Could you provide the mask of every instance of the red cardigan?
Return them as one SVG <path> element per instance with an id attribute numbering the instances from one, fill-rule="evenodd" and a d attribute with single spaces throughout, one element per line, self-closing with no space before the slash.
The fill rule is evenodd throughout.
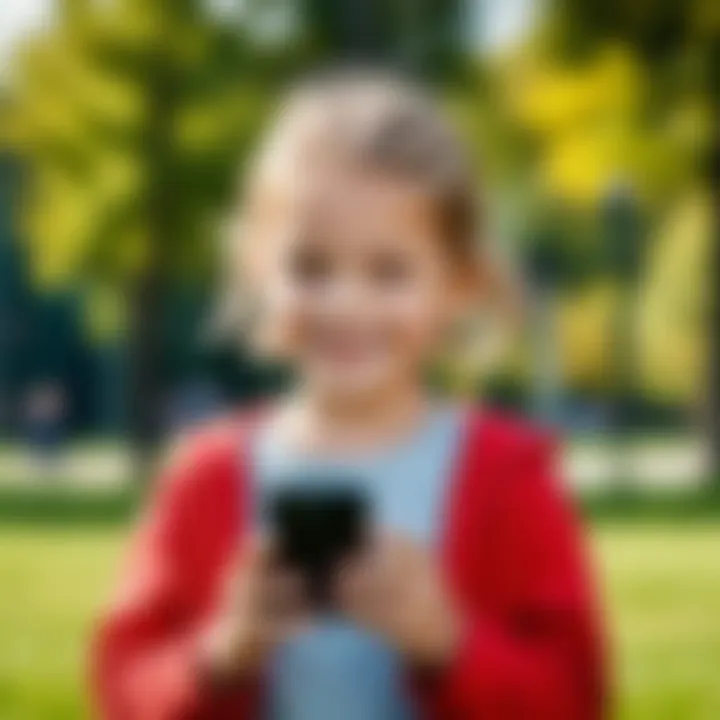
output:
<path id="1" fill-rule="evenodd" d="M 575 521 L 555 483 L 551 443 L 536 431 L 512 420 L 474 413 L 466 424 L 464 446 L 449 487 L 441 557 L 449 586 L 471 619 L 466 637 L 453 662 L 439 674 L 411 678 L 423 716 L 432 720 L 474 720 L 478 718 L 530 720 L 591 720 L 603 716 L 604 694 L 600 645 Z M 92 682 L 99 716 L 108 720 L 244 719 L 257 717 L 257 690 L 246 685 L 221 692 L 202 685 L 196 666 L 197 639 L 211 618 L 227 568 L 232 562 L 248 516 L 249 486 L 240 421 L 231 421 L 197 436 L 168 469 L 137 533 L 114 604 L 101 623 L 94 646 Z"/>

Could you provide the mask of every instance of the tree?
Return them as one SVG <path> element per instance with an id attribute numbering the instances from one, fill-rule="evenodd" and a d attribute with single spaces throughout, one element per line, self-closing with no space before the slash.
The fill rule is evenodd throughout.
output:
<path id="1" fill-rule="evenodd" d="M 720 127 L 717 122 L 720 111 L 720 6 L 710 0 L 664 0 L 657 2 L 628 3 L 621 0 L 595 0 L 579 3 L 568 0 L 554 0 L 551 31 L 561 51 L 572 54 L 604 42 L 620 42 L 635 49 L 649 76 L 653 78 L 647 108 L 657 124 L 667 121 L 678 106 L 692 99 L 701 104 L 710 120 L 710 129 L 695 161 L 703 164 L 705 187 L 715 208 L 714 226 L 710 231 L 714 239 L 710 257 L 710 272 L 713 279 L 720 273 L 720 218 L 717 211 L 720 195 Z M 708 320 L 711 336 L 709 348 L 707 387 L 709 402 L 707 413 L 711 458 L 716 477 L 720 479 L 720 290 L 714 282 L 714 297 L 710 298 L 711 311 Z"/>
<path id="2" fill-rule="evenodd" d="M 58 23 L 30 41 L 19 57 L 15 86 L 13 132 L 17 147 L 29 166 L 29 189 L 25 211 L 27 252 L 36 279 L 45 286 L 73 285 L 92 299 L 96 293 L 114 298 L 118 317 L 124 318 L 129 346 L 129 425 L 138 459 L 148 460 L 160 433 L 163 398 L 164 331 L 169 290 L 187 279 L 201 275 L 221 209 L 235 183 L 237 156 L 250 140 L 265 111 L 264 65 L 256 58 L 253 66 L 241 26 L 223 26 L 208 15 L 201 0 L 126 0 L 103 4 L 80 0 L 65 0 L 58 9 Z"/>
<path id="3" fill-rule="evenodd" d="M 466 56 L 462 35 L 462 23 L 464 3 L 459 0 L 431 0 L 421 3 L 404 0 L 301 0 L 299 4 L 301 20 L 310 46 L 321 61 L 363 61 L 388 65 L 414 73 L 426 79 L 445 79 L 462 74 Z"/>

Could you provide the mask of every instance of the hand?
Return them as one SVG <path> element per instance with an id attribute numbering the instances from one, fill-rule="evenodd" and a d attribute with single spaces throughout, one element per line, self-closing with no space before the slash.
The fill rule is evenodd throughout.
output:
<path id="1" fill-rule="evenodd" d="M 305 598 L 301 579 L 289 571 L 281 569 L 277 564 L 272 543 L 265 539 L 255 538 L 247 543 L 230 583 L 228 592 L 218 618 L 204 640 L 203 655 L 205 667 L 215 679 L 226 679 L 250 674 L 259 668 L 270 649 L 301 630 L 307 618 Z"/>
<path id="2" fill-rule="evenodd" d="M 338 576 L 338 595 L 340 604 L 344 611 L 357 622 L 383 635 L 413 663 L 424 666 L 442 666 L 453 657 L 461 632 L 461 621 L 446 592 L 436 565 L 429 553 L 408 539 L 396 536 L 381 537 L 373 548 L 362 557 L 347 563 Z"/>

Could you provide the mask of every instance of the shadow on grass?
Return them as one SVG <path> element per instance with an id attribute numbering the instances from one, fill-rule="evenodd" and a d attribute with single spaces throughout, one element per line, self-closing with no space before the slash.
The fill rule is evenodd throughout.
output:
<path id="1" fill-rule="evenodd" d="M 146 491 L 139 486 L 107 491 L 92 491 L 55 487 L 37 487 L 22 488 L 16 487 L 0 487 L 0 524 L 16 523 L 21 524 L 35 524 L 47 526 L 112 525 L 122 525 L 132 518 L 146 495 Z"/>

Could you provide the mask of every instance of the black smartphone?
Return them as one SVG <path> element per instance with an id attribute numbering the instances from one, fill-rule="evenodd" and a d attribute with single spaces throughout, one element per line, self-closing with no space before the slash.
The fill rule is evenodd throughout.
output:
<path id="1" fill-rule="evenodd" d="M 367 540 L 369 507 L 366 497 L 353 486 L 344 482 L 323 484 L 311 483 L 291 485 L 277 490 L 269 498 L 268 511 L 271 528 L 277 540 L 278 558 L 280 563 L 301 573 L 312 604 L 317 607 L 329 607 L 330 601 L 330 578 L 342 560 L 360 549 Z"/>

